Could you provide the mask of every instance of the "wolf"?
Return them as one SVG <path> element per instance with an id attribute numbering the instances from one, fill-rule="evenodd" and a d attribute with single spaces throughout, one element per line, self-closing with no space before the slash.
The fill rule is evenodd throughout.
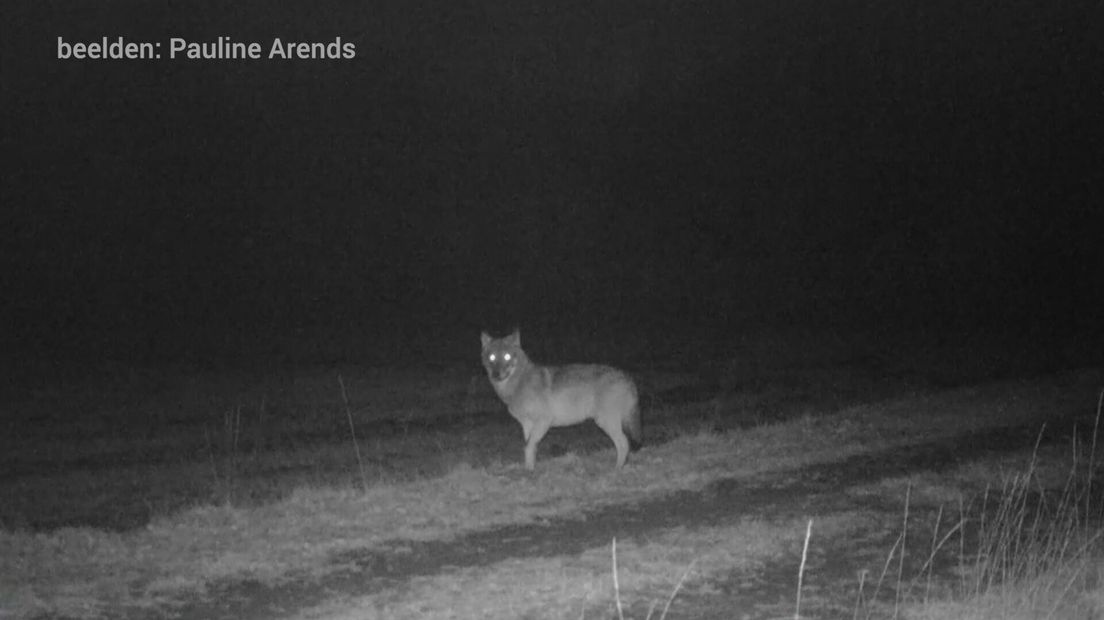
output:
<path id="1" fill-rule="evenodd" d="M 561 366 L 543 366 L 531 361 L 521 347 L 520 334 L 516 329 L 511 335 L 496 339 L 482 332 L 482 361 L 494 390 L 507 407 L 510 413 L 521 425 L 525 439 L 525 465 L 528 470 L 534 470 L 538 444 L 550 428 L 574 425 L 591 419 L 610 437 L 616 449 L 618 470 L 624 467 L 630 450 L 637 450 L 643 441 L 637 389 L 633 380 L 625 373 L 609 366 L 576 364 Z"/>

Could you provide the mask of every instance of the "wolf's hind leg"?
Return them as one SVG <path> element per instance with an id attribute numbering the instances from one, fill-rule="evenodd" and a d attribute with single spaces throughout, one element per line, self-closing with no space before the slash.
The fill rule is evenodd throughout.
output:
<path id="1" fill-rule="evenodd" d="M 622 429 L 620 419 L 605 419 L 599 418 L 596 422 L 601 429 L 608 435 L 613 442 L 617 453 L 617 468 L 620 469 L 625 465 L 630 448 L 630 443 Z"/>

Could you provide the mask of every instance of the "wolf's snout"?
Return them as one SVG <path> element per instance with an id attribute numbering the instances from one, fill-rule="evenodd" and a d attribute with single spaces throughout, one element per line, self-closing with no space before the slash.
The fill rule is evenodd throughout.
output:
<path id="1" fill-rule="evenodd" d="M 496 381 L 502 381 L 508 378 L 510 374 L 511 368 L 506 365 L 495 365 L 490 370 L 491 377 Z"/>

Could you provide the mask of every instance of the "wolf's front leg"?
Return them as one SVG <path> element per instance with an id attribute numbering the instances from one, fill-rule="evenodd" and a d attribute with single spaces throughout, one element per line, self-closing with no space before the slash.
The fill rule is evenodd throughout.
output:
<path id="1" fill-rule="evenodd" d="M 525 449 L 525 458 L 526 468 L 531 471 L 535 469 L 535 463 L 538 444 L 549 429 L 549 422 L 545 420 L 538 420 L 532 424 L 527 433 L 527 443 Z"/>

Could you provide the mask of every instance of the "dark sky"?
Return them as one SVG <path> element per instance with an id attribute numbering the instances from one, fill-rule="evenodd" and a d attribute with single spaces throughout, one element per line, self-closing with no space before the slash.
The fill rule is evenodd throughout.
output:
<path id="1" fill-rule="evenodd" d="M 329 3 L 143 2 L 5 2 L 2 31 L 3 145 L 2 242 L 5 350 L 160 360 L 273 349 L 296 337 L 388 342 L 424 334 L 473 340 L 481 327 L 627 333 L 692 326 L 724 333 L 755 323 L 853 324 L 894 319 L 941 325 L 1090 324 L 1104 300 L 1104 229 L 1098 224 L 1104 173 L 1104 3 L 1044 0 L 855 2 L 741 1 L 402 1 Z M 95 41 L 162 42 L 161 60 L 60 60 L 57 44 Z M 262 45 L 259 60 L 169 60 L 169 37 L 209 43 L 221 36 Z M 273 38 L 356 45 L 353 59 L 268 60 Z"/>

